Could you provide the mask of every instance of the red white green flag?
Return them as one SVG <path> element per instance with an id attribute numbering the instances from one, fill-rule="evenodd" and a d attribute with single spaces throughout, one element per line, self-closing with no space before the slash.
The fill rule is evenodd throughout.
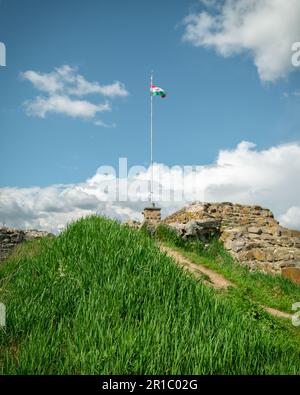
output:
<path id="1" fill-rule="evenodd" d="M 163 89 L 157 86 L 153 85 L 151 85 L 150 88 L 150 92 L 152 96 L 160 96 L 161 98 L 165 98 L 166 96 L 166 91 Z"/>

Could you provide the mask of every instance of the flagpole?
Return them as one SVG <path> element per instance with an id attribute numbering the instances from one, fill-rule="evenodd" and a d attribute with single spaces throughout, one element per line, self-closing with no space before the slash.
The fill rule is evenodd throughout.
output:
<path id="1" fill-rule="evenodd" d="M 150 106 L 151 108 L 150 113 L 151 111 L 150 130 L 150 154 L 151 172 L 151 177 L 150 196 L 150 201 L 153 206 L 154 206 L 153 199 L 153 96 L 152 91 L 151 89 L 151 102 Z M 152 88 L 153 84 L 153 71 L 151 71 L 151 84 L 150 88 L 152 89 Z"/>

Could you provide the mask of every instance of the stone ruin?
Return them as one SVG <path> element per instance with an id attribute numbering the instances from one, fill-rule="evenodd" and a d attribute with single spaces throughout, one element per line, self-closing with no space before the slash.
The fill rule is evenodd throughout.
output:
<path id="1" fill-rule="evenodd" d="M 153 204 L 153 206 L 144 208 L 143 215 L 144 219 L 144 223 L 147 223 L 154 226 L 160 223 L 161 221 L 161 208 L 157 207 Z"/>
<path id="2" fill-rule="evenodd" d="M 280 226 L 271 211 L 258 206 L 235 204 L 227 202 L 221 203 L 205 203 L 195 202 L 168 216 L 162 221 L 160 208 L 151 206 L 144 209 L 144 223 L 155 227 L 161 222 L 166 224 L 175 229 L 182 238 L 187 239 L 191 238 L 201 240 L 206 243 L 213 235 L 223 241 L 225 249 L 241 264 L 250 268 L 276 274 L 280 274 L 300 285 L 300 231 L 292 230 Z M 51 233 L 33 230 L 21 230 L 4 227 L 0 227 L 0 261 L 6 258 L 15 247 L 24 241 L 53 235 Z M 141 224 L 131 220 L 129 225 L 139 229 Z"/>
<path id="3" fill-rule="evenodd" d="M 25 241 L 31 240 L 39 238 L 53 236 L 52 234 L 47 232 L 34 230 L 21 230 L 12 228 L 4 227 L 0 227 L 0 261 L 6 259 L 16 246 Z"/>
<path id="4" fill-rule="evenodd" d="M 254 206 L 229 203 L 202 203 L 196 202 L 167 217 L 163 222 L 173 228 L 184 238 L 196 238 L 205 241 L 212 235 L 216 235 L 223 241 L 225 249 L 240 263 L 247 266 L 251 269 L 257 269 L 266 272 L 281 274 L 285 277 L 290 279 L 296 283 L 300 284 L 300 231 L 287 229 L 279 225 L 271 211 L 255 205 Z"/>

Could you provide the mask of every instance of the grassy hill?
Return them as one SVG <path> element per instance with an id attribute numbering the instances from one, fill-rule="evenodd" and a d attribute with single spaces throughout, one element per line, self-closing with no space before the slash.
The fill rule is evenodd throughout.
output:
<path id="1" fill-rule="evenodd" d="M 300 374 L 300 342 L 283 326 L 267 318 L 259 320 L 237 307 L 234 299 L 224 297 L 184 272 L 169 258 L 161 253 L 154 239 L 142 231 L 137 231 L 113 221 L 97 217 L 92 217 L 75 222 L 57 238 L 37 241 L 25 245 L 0 268 L 0 301 L 7 305 L 7 328 L 0 331 L 0 353 L 2 357 L 3 373 L 10 374 Z"/>

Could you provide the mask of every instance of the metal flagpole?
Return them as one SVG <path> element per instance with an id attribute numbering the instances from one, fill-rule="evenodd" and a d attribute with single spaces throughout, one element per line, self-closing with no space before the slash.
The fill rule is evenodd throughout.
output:
<path id="1" fill-rule="evenodd" d="M 151 106 L 150 104 L 151 109 L 151 113 L 150 130 L 150 143 L 151 147 L 150 149 L 150 153 L 151 159 L 150 157 L 151 169 L 151 178 L 150 197 L 150 201 L 153 206 L 154 206 L 153 199 L 153 95 L 152 91 L 153 81 L 153 71 L 151 71 Z"/>

